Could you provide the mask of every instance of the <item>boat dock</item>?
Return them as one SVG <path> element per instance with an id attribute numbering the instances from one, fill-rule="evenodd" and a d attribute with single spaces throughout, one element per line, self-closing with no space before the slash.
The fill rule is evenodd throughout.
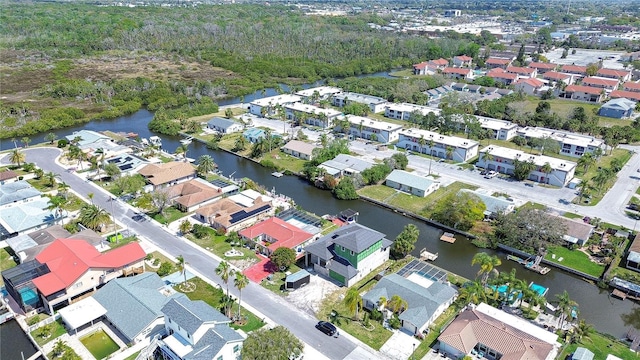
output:
<path id="1" fill-rule="evenodd" d="M 614 289 L 611 294 L 611 296 L 612 296 L 619 299 L 624 300 L 625 300 L 627 296 L 628 295 L 618 289 Z"/>
<path id="2" fill-rule="evenodd" d="M 279 172 L 275 172 L 271 173 L 271 175 L 277 178 L 279 178 L 283 176 L 283 174 Z"/>
<path id="3" fill-rule="evenodd" d="M 435 261 L 438 257 L 438 253 L 433 253 L 426 251 L 426 248 L 423 248 L 420 252 L 420 259 L 423 260 Z"/>
<path id="4" fill-rule="evenodd" d="M 454 243 L 456 240 L 456 239 L 453 233 L 445 232 L 440 238 L 440 240 L 450 243 Z"/>

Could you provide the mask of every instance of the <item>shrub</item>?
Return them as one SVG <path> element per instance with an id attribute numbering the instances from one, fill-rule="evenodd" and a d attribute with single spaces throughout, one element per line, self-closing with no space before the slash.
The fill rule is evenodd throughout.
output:
<path id="1" fill-rule="evenodd" d="M 169 275 L 172 272 L 173 268 L 173 264 L 167 261 L 166 261 L 164 262 L 163 262 L 157 272 L 158 275 L 162 277 L 163 276 Z"/>
<path id="2" fill-rule="evenodd" d="M 374 308 L 371 312 L 370 318 L 375 321 L 382 321 L 383 317 L 382 312 L 381 313 L 378 309 Z"/>
<path id="3" fill-rule="evenodd" d="M 202 239 L 208 236 L 208 233 L 205 226 L 198 224 L 194 224 L 192 230 L 192 232 L 196 238 L 201 239 Z"/>
<path id="4" fill-rule="evenodd" d="M 389 319 L 389 325 L 394 329 L 399 329 L 401 325 L 401 323 L 397 315 L 393 314 L 395 315 L 393 317 Z"/>
<path id="5" fill-rule="evenodd" d="M 64 139 L 60 139 L 59 141 L 58 139 L 57 146 L 59 148 L 63 148 L 67 146 L 68 144 L 68 140 Z"/>

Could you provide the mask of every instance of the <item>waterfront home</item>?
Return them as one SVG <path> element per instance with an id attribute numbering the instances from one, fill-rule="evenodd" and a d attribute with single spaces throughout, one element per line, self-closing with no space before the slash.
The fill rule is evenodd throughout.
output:
<path id="1" fill-rule="evenodd" d="M 458 193 L 468 193 L 478 197 L 485 205 L 486 209 L 484 213 L 485 218 L 492 218 L 499 214 L 507 214 L 513 212 L 515 209 L 515 204 L 512 199 L 508 199 L 500 196 L 493 196 L 489 193 L 482 189 L 473 190 L 467 189 L 461 189 Z"/>
<path id="2" fill-rule="evenodd" d="M 302 101 L 302 97 L 297 95 L 285 94 L 280 95 L 267 97 L 255 100 L 250 103 L 249 110 L 251 114 L 258 116 L 269 116 L 274 115 L 278 107 L 287 105 Z"/>
<path id="3" fill-rule="evenodd" d="M 195 178 L 197 174 L 196 169 L 192 164 L 185 162 L 172 161 L 167 163 L 155 164 L 149 164 L 140 169 L 138 173 L 144 177 L 147 182 L 152 186 L 153 190 L 157 190 L 181 183 L 189 180 Z"/>
<path id="4" fill-rule="evenodd" d="M 352 223 L 333 231 L 305 247 L 305 263 L 307 267 L 311 263 L 317 273 L 330 278 L 342 285 L 348 287 L 354 284 L 389 259 L 389 251 L 393 241 L 387 240 L 385 234 L 356 223 Z"/>
<path id="5" fill-rule="evenodd" d="M 480 150 L 479 160 L 476 165 L 482 168 L 495 171 L 513 176 L 516 162 L 530 162 L 535 165 L 535 169 L 529 174 L 528 179 L 534 181 L 561 187 L 566 186 L 573 178 L 577 164 L 574 162 L 542 155 L 531 155 L 519 150 L 491 145 Z M 542 172 L 542 167 L 548 163 L 551 167 L 551 171 L 549 174 Z"/>
<path id="6" fill-rule="evenodd" d="M 284 106 L 286 119 L 300 122 L 306 124 L 323 128 L 329 128 L 333 127 L 336 121 L 343 116 L 342 112 L 331 108 L 323 108 L 308 104 L 299 102 L 290 104 Z"/>
<path id="7" fill-rule="evenodd" d="M 387 177 L 385 181 L 386 186 L 414 195 L 421 197 L 424 197 L 431 193 L 439 188 L 440 183 L 436 181 L 405 171 L 396 169 L 391 172 Z"/>
<path id="8" fill-rule="evenodd" d="M 413 74 L 416 75 L 434 75 L 439 70 L 437 65 L 436 67 L 436 65 L 429 62 L 420 62 L 422 63 L 414 64 L 413 67 Z"/>
<path id="9" fill-rule="evenodd" d="M 387 302 L 395 295 L 406 301 L 407 307 L 400 310 L 399 318 L 403 330 L 415 336 L 420 336 L 453 302 L 457 296 L 457 291 L 447 284 L 424 277 L 415 271 L 406 278 L 397 274 L 392 274 L 382 277 L 374 287 L 362 296 L 363 307 L 369 310 L 377 309 L 381 311 L 386 311 L 385 305 L 380 303 L 380 299 L 384 298 Z"/>
<path id="10" fill-rule="evenodd" d="M 383 112 L 387 102 L 386 100 L 380 97 L 373 96 L 350 92 L 342 92 L 332 96 L 332 101 L 333 105 L 339 107 L 343 107 L 350 102 L 354 102 L 367 105 L 372 113 L 378 113 Z"/>
<path id="11" fill-rule="evenodd" d="M 210 360 L 239 359 L 244 338 L 241 334 L 230 327 L 231 320 L 224 315 L 201 300 L 193 301 L 186 297 L 172 298 L 160 309 L 164 315 L 165 333 L 168 335 L 159 341 L 159 348 L 163 358 L 185 360 L 197 359 Z"/>
<path id="12" fill-rule="evenodd" d="M 97 155 L 102 156 L 103 153 L 105 157 L 111 157 L 119 154 L 132 152 L 133 150 L 129 147 L 117 144 L 115 140 L 110 137 L 94 131 L 83 129 L 72 133 L 71 135 L 67 135 L 66 138 L 70 143 L 77 146 L 86 154 L 90 157 Z"/>
<path id="13" fill-rule="evenodd" d="M 107 311 L 104 315 L 106 320 L 124 336 L 128 343 L 134 344 L 164 333 L 165 327 L 165 319 L 161 309 L 171 298 L 186 297 L 169 286 L 154 272 L 146 272 L 132 277 L 114 279 L 98 290 L 92 297 Z"/>
<path id="14" fill-rule="evenodd" d="M 525 78 L 517 80 L 514 84 L 514 89 L 528 95 L 533 95 L 537 96 L 540 95 L 548 89 L 544 82 L 535 78 Z"/>
<path id="15" fill-rule="evenodd" d="M 244 129 L 244 125 L 231 119 L 228 119 L 219 117 L 215 117 L 207 122 L 207 127 L 212 130 L 214 130 L 222 134 L 229 134 L 242 131 Z"/>
<path id="16" fill-rule="evenodd" d="M 333 159 L 324 162 L 317 166 L 323 169 L 327 174 L 337 178 L 344 176 L 347 176 L 359 173 L 374 166 L 375 163 L 347 154 L 339 154 Z"/>
<path id="17" fill-rule="evenodd" d="M 137 242 L 133 242 L 101 254 L 94 246 L 83 240 L 67 239 L 58 239 L 50 244 L 31 261 L 25 262 L 1 273 L 7 290 L 22 310 L 27 312 L 44 307 L 49 314 L 94 291 L 111 280 L 119 277 L 143 272 L 145 252 Z"/>
<path id="18" fill-rule="evenodd" d="M 579 85 L 568 85 L 564 90 L 564 94 L 561 95 L 561 97 L 568 98 L 574 100 L 590 102 L 594 103 L 598 103 L 602 102 L 605 93 L 604 89 L 587 86 Z"/>
<path id="19" fill-rule="evenodd" d="M 576 244 L 579 246 L 585 245 L 595 231 L 595 227 L 594 226 L 579 219 L 570 219 L 562 216 L 556 215 L 548 215 L 553 217 L 559 221 L 564 229 L 563 240 L 571 244 Z"/>
<path id="20" fill-rule="evenodd" d="M 305 160 L 311 160 L 313 157 L 313 153 L 314 149 L 319 148 L 317 145 L 298 140 L 291 140 L 286 144 L 280 148 L 285 153 L 300 159 Z"/>
<path id="21" fill-rule="evenodd" d="M 375 120 L 370 118 L 353 115 L 347 115 L 346 119 L 349 123 L 349 134 L 355 138 L 360 138 L 375 141 L 382 143 L 390 143 L 398 140 L 400 131 L 402 129 L 402 125 L 388 122 Z M 338 131 L 342 130 L 339 126 Z"/>
<path id="22" fill-rule="evenodd" d="M 266 138 L 266 134 L 265 130 L 258 128 L 250 128 L 246 130 L 245 130 L 242 135 L 246 140 L 253 144 L 257 143 L 262 139 Z"/>
<path id="23" fill-rule="evenodd" d="M 246 243 L 257 251 L 266 256 L 270 256 L 275 250 L 281 247 L 289 248 L 294 250 L 298 256 L 302 256 L 302 252 L 305 246 L 313 240 L 313 234 L 307 232 L 295 226 L 276 217 L 272 217 L 255 224 L 239 232 L 240 237 L 245 240 Z"/>
<path id="24" fill-rule="evenodd" d="M 476 156 L 478 152 L 479 145 L 477 141 L 452 136 L 442 135 L 438 133 L 426 130 L 413 128 L 401 130 L 397 146 L 401 148 L 455 161 L 456 162 L 464 162 Z"/>
<path id="25" fill-rule="evenodd" d="M 433 113 L 434 115 L 438 115 L 441 113 L 440 109 L 432 107 L 426 106 L 407 103 L 389 103 L 385 108 L 385 112 L 384 116 L 390 118 L 398 120 L 403 120 L 407 121 L 410 120 L 412 114 L 417 113 L 424 116 L 428 115 L 429 113 Z"/>
<path id="26" fill-rule="evenodd" d="M 176 206 L 180 211 L 187 212 L 193 211 L 201 207 L 219 200 L 224 194 L 220 188 L 216 187 L 204 180 L 199 178 L 195 178 L 166 188 L 167 196 L 172 205 Z"/>
<path id="27" fill-rule="evenodd" d="M 49 198 L 45 196 L 26 181 L 20 180 L 19 181 L 11 182 L 0 185 L 0 241 L 12 237 L 23 234 L 49 226 L 62 218 L 66 214 L 52 210 L 48 210 L 49 202 Z"/>
<path id="28" fill-rule="evenodd" d="M 630 246 L 627 254 L 625 263 L 625 267 L 632 270 L 640 272 L 640 232 L 635 237 Z"/>
<path id="29" fill-rule="evenodd" d="M 626 82 L 631 80 L 632 75 L 631 71 L 616 69 L 601 68 L 597 70 L 596 76 L 601 77 L 614 79 L 618 80 L 622 82 Z"/>
<path id="30" fill-rule="evenodd" d="M 439 350 L 451 358 L 460 358 L 467 356 L 491 359 L 500 359 L 523 360 L 533 359 L 542 360 L 554 360 L 559 353 L 560 345 L 557 335 L 522 318 L 509 314 L 486 304 L 482 303 L 474 307 L 470 307 L 459 314 L 438 337 Z"/>
<path id="31" fill-rule="evenodd" d="M 341 88 L 330 86 L 322 86 L 306 89 L 300 90 L 294 94 L 302 97 L 302 101 L 306 103 L 313 103 L 319 100 L 324 100 L 328 99 L 333 95 L 342 92 Z"/>
<path id="32" fill-rule="evenodd" d="M 636 102 L 623 97 L 619 97 L 611 100 L 601 106 L 598 113 L 601 116 L 620 119 L 625 118 L 631 117 L 634 111 L 636 106 Z M 636 94 L 640 95 L 640 93 Z"/>
<path id="33" fill-rule="evenodd" d="M 121 173 L 124 175 L 137 173 L 141 168 L 150 163 L 149 161 L 133 154 L 126 153 L 114 156 L 105 160 L 105 164 L 113 164 L 117 166 Z"/>
<path id="34" fill-rule="evenodd" d="M 576 157 L 580 157 L 587 153 L 604 152 L 606 147 L 604 141 L 593 136 L 586 135 L 559 130 L 540 127 L 527 126 L 527 127 L 518 128 L 516 134 L 528 140 L 533 138 L 538 139 L 552 139 L 558 142 L 560 150 L 560 154 Z"/>
<path id="35" fill-rule="evenodd" d="M 275 210 L 272 204 L 272 198 L 252 190 L 245 190 L 244 192 L 227 197 L 208 205 L 201 207 L 196 210 L 196 217 L 200 220 L 225 233 L 232 231 L 238 231 L 274 214 Z"/>

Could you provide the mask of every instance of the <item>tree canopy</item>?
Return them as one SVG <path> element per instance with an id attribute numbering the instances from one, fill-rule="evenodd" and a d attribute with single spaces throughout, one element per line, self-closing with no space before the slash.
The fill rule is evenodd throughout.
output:
<path id="1" fill-rule="evenodd" d="M 286 247 L 279 247 L 271 254 L 270 258 L 274 265 L 279 269 L 286 269 L 295 263 L 296 254 L 294 250 L 290 248 Z"/>
<path id="2" fill-rule="evenodd" d="M 432 215 L 433 219 L 445 225 L 466 231 L 472 228 L 475 222 L 483 219 L 486 206 L 478 196 L 468 192 L 459 192 L 450 194 L 436 203 Z"/>
<path id="3" fill-rule="evenodd" d="M 277 326 L 271 329 L 263 328 L 254 331 L 250 333 L 244 342 L 241 353 L 243 359 L 250 360 L 279 360 L 296 358 L 301 355 L 304 349 L 304 344 L 283 326 Z"/>
<path id="4" fill-rule="evenodd" d="M 413 224 L 407 224 L 404 228 L 402 232 L 397 236 L 392 246 L 392 251 L 396 254 L 400 255 L 404 257 L 410 253 L 414 249 L 420 233 L 418 228 Z"/>
<path id="5" fill-rule="evenodd" d="M 556 217 L 550 215 L 543 211 L 529 208 L 523 208 L 516 213 L 504 214 L 498 214 L 496 218 L 494 236 L 496 242 L 502 244 L 532 253 L 537 253 L 539 249 L 547 246 L 550 244 L 559 244 L 563 241 L 562 237 L 565 233 L 566 229 L 561 220 Z"/>

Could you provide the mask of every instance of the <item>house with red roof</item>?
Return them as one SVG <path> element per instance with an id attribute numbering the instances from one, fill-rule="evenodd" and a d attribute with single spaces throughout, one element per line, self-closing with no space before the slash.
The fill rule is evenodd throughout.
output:
<path id="1" fill-rule="evenodd" d="M 276 217 L 272 217 L 245 229 L 239 232 L 239 236 L 263 255 L 269 256 L 277 249 L 281 247 L 286 247 L 294 250 L 300 258 L 303 254 L 302 249 L 309 243 L 313 241 L 313 234 L 307 232 L 283 220 Z"/>
<path id="2" fill-rule="evenodd" d="M 609 79 L 597 77 L 587 77 L 582 80 L 582 85 L 610 90 L 616 90 L 619 85 L 619 81 L 615 79 Z"/>
<path id="3" fill-rule="evenodd" d="M 619 90 L 615 90 L 611 92 L 610 97 L 613 99 L 620 98 L 624 98 L 632 101 L 639 102 L 640 102 L 640 92 L 627 91 Z"/>
<path id="4" fill-rule="evenodd" d="M 532 63 L 529 63 L 528 67 L 533 68 L 537 70 L 538 74 L 544 74 L 551 71 L 555 71 L 559 65 L 552 63 L 530 62 Z"/>
<path id="5" fill-rule="evenodd" d="M 136 241 L 118 248 L 101 253 L 87 241 L 75 239 L 57 239 L 36 256 L 34 260 L 23 263 L 2 273 L 7 291 L 25 312 L 36 310 L 42 307 L 51 315 L 56 310 L 70 304 L 75 300 L 94 291 L 99 287 L 113 279 L 123 276 L 138 274 L 144 272 L 144 259 L 146 255 L 143 249 Z"/>
<path id="6" fill-rule="evenodd" d="M 447 59 L 441 58 L 439 59 L 429 61 L 429 64 L 436 67 L 437 69 L 442 70 L 449 65 L 449 61 Z"/>
<path id="7" fill-rule="evenodd" d="M 640 83 L 636 82 L 625 82 L 623 86 L 623 90 L 626 91 L 635 92 L 639 92 L 640 94 Z"/>
<path id="8" fill-rule="evenodd" d="M 516 81 L 514 87 L 516 91 L 520 91 L 526 94 L 531 95 L 539 95 L 545 87 L 545 83 L 538 79 L 534 78 L 525 78 Z"/>
<path id="9" fill-rule="evenodd" d="M 504 69 L 500 68 L 494 68 L 485 75 L 492 78 L 496 81 L 504 84 L 505 85 L 510 85 L 516 81 L 518 80 L 519 76 L 518 74 L 506 72 Z"/>
<path id="10" fill-rule="evenodd" d="M 564 93 L 562 97 L 574 100 L 592 102 L 597 103 L 601 103 L 604 97 L 604 91 L 603 89 L 580 85 L 570 85 L 565 88 Z"/>
<path id="11" fill-rule="evenodd" d="M 490 69 L 499 68 L 505 69 L 509 66 L 510 66 L 513 60 L 505 58 L 489 57 L 485 62 L 486 67 Z"/>
<path id="12" fill-rule="evenodd" d="M 436 66 L 431 64 L 428 62 L 420 62 L 422 63 L 414 64 L 413 67 L 413 74 L 416 75 L 431 75 L 435 74 L 437 70 L 438 70 Z"/>
<path id="13" fill-rule="evenodd" d="M 462 68 L 446 67 L 442 72 L 444 76 L 450 77 L 456 79 L 467 79 L 467 80 L 472 78 L 473 72 L 471 69 L 467 68 Z"/>
<path id="14" fill-rule="evenodd" d="M 462 56 L 457 56 L 453 57 L 452 61 L 454 66 L 457 67 L 471 67 L 473 59 L 471 57 L 464 55 L 460 55 Z"/>
<path id="15" fill-rule="evenodd" d="M 630 71 L 615 69 L 602 68 L 597 71 L 596 75 L 600 77 L 602 77 L 614 79 L 618 80 L 622 82 L 630 81 L 632 76 L 632 74 Z"/>
<path id="16" fill-rule="evenodd" d="M 538 73 L 536 69 L 535 68 L 525 67 L 521 67 L 509 66 L 506 68 L 506 72 L 511 73 L 517 74 L 520 77 L 534 78 L 537 77 Z"/>
<path id="17" fill-rule="evenodd" d="M 587 76 L 587 67 L 585 66 L 571 65 L 563 65 L 561 69 L 561 72 L 571 74 L 576 74 L 582 76 Z"/>
<path id="18" fill-rule="evenodd" d="M 570 85 L 573 84 L 574 80 L 574 75 L 570 74 L 553 71 L 547 71 L 549 72 L 545 72 L 542 76 L 543 79 L 547 80 L 551 83 L 558 83 L 562 82 L 566 84 L 566 85 Z"/>

